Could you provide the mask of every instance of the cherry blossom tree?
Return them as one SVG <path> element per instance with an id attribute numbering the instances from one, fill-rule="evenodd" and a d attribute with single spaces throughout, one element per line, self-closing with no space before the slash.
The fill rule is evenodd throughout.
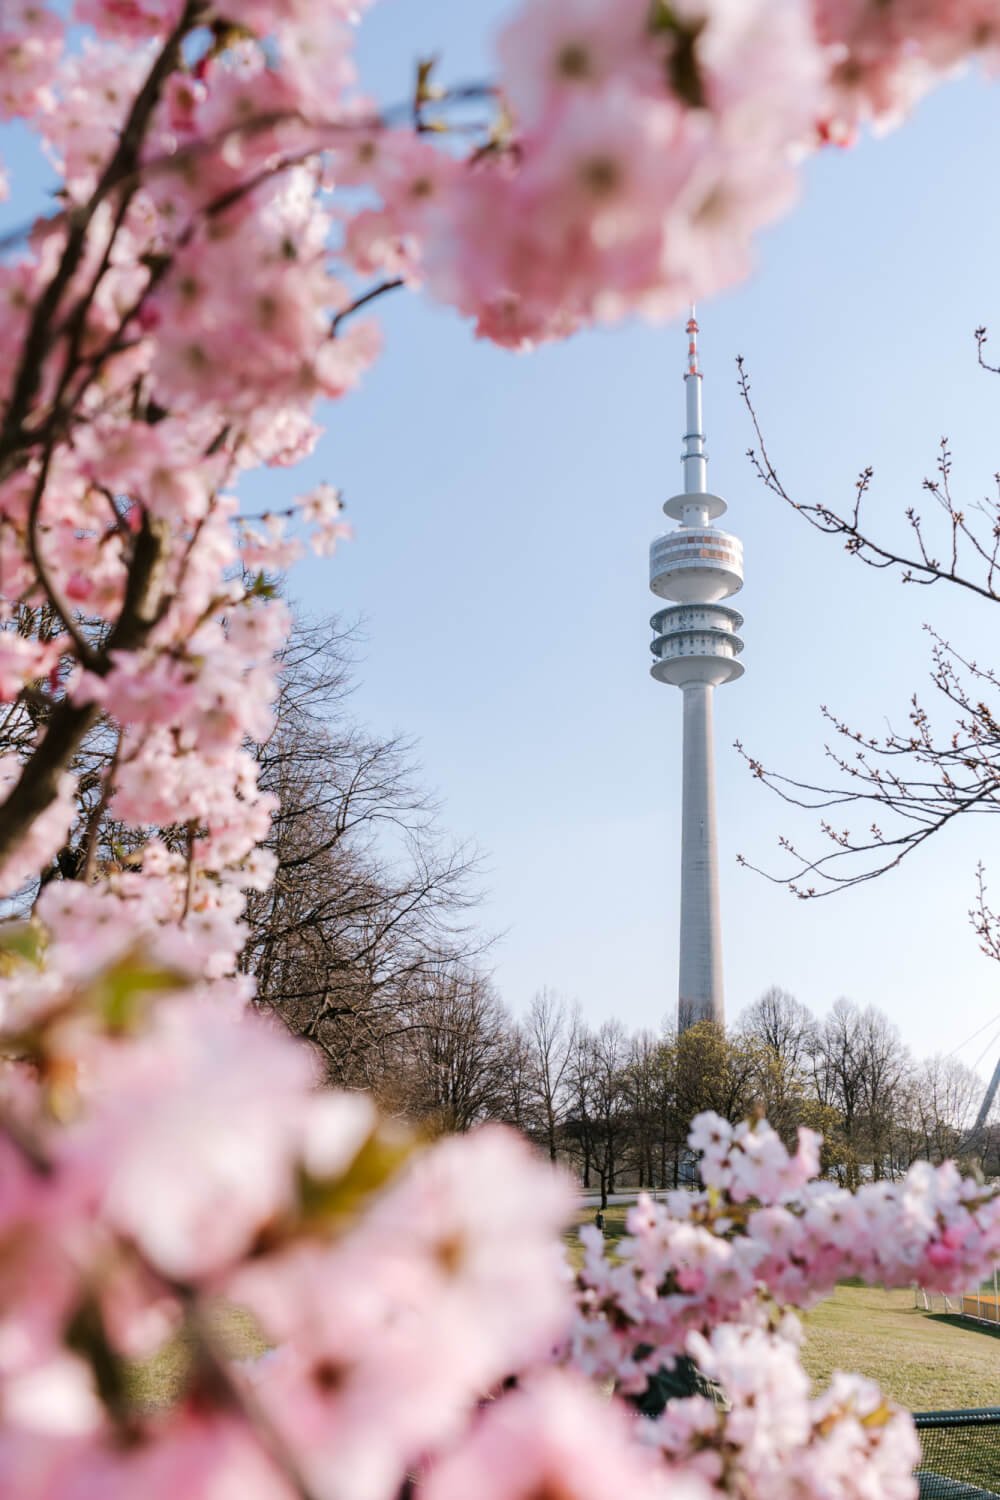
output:
<path id="1" fill-rule="evenodd" d="M 943 728 L 917 693 L 911 698 L 906 726 L 876 737 L 858 729 L 824 705 L 822 712 L 835 737 L 825 753 L 837 773 L 834 785 L 810 783 L 772 770 L 738 745 L 752 773 L 787 804 L 820 812 L 820 852 L 803 851 L 785 837 L 780 841 L 790 863 L 782 874 L 758 871 L 785 884 L 800 899 L 813 899 L 857 886 L 894 870 L 961 816 L 995 814 L 1000 776 L 996 668 L 968 659 L 928 624 L 931 641 L 931 684 L 947 707 L 951 722 Z M 906 506 L 904 539 L 878 536 L 867 519 L 875 472 L 868 467 L 858 476 L 852 503 L 841 512 L 826 504 L 797 499 L 783 483 L 764 437 L 744 363 L 739 359 L 739 384 L 755 429 L 756 445 L 747 453 L 759 480 L 818 532 L 841 540 L 846 551 L 865 565 L 894 574 L 903 584 L 931 588 L 943 583 L 989 603 L 1000 602 L 1000 503 L 995 495 L 964 504 L 955 491 L 952 454 L 947 439 L 941 440 L 935 476 L 924 479 L 922 488 L 930 509 L 916 504 Z M 979 867 L 971 919 L 984 953 L 1000 959 L 1000 928 L 989 902 L 984 869 Z M 985 329 L 977 330 L 980 364 L 984 365 Z M 843 807 L 854 826 L 840 825 Z"/>
<path id="2" fill-rule="evenodd" d="M 696 1121 L 705 1192 L 637 1209 L 620 1265 L 591 1247 L 574 1299 L 557 1239 L 572 1204 L 565 1183 L 502 1129 L 422 1146 L 379 1120 L 369 1100 L 318 1089 L 311 1052 L 249 1008 L 253 978 L 239 967 L 247 893 L 266 891 L 276 868 L 266 844 L 276 803 L 248 746 L 268 739 L 289 613 L 271 586 L 305 545 L 329 555 L 345 533 L 339 494 L 329 483 L 258 516 L 240 509 L 239 481 L 250 468 L 291 466 L 318 442 L 317 405 L 349 395 L 379 350 L 371 304 L 395 288 L 423 286 L 500 344 L 518 349 L 628 314 L 665 317 L 744 274 L 756 229 L 791 202 L 801 154 L 902 114 L 939 78 L 975 53 L 996 64 L 1000 10 L 994 0 L 939 6 L 912 0 L 524 0 L 500 36 L 495 82 L 447 87 L 422 63 L 411 98 L 384 108 L 363 94 L 352 62 L 353 0 L 6 0 L 0 11 L 0 113 L 34 134 L 61 174 L 57 206 L 6 240 L 0 271 L 0 581 L 0 733 L 0 880 L 16 918 L 3 931 L 0 1265 L 0 1478 L 18 1500 L 197 1496 L 212 1500 L 388 1500 L 413 1486 L 431 1495 L 563 1496 L 775 1494 L 776 1469 L 790 1494 L 910 1496 L 916 1451 L 911 1425 L 868 1385 L 846 1379 L 810 1403 L 783 1308 L 807 1304 L 845 1273 L 955 1288 L 1000 1249 L 1000 1201 L 946 1165 L 850 1195 L 809 1181 L 819 1158 L 807 1132 L 793 1155 L 767 1127 Z M 597 1396 L 595 1373 L 634 1394 L 684 1351 L 728 1392 L 732 1412 L 675 1403 L 657 1425 Z M 176 1399 L 150 1414 L 130 1400 L 126 1366 L 181 1330 L 193 1355 Z M 270 1352 L 245 1368 L 228 1358 L 210 1314 L 220 1303 L 245 1309 Z"/>

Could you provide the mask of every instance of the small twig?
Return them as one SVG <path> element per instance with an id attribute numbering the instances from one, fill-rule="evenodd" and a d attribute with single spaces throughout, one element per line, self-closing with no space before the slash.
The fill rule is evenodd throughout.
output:
<path id="1" fill-rule="evenodd" d="M 117 770 L 121 748 L 121 737 L 119 733 L 116 740 L 110 763 L 105 774 L 100 796 L 89 817 L 85 834 L 85 844 L 86 852 L 82 878 L 87 883 L 91 882 L 97 877 L 97 852 L 100 823 L 114 789 L 114 778 Z"/>
<path id="2" fill-rule="evenodd" d="M 182 923 L 186 920 L 190 912 L 194 888 L 194 843 L 197 832 L 197 823 L 190 819 L 185 826 L 186 858 L 184 901 L 181 916 Z"/>
<path id="3" fill-rule="evenodd" d="M 385 280 L 367 291 L 338 313 L 333 319 L 330 326 L 330 337 L 336 337 L 342 323 L 348 318 L 365 306 L 387 293 L 405 286 L 404 278 L 393 278 Z"/>
<path id="4" fill-rule="evenodd" d="M 974 335 L 976 341 L 978 362 L 983 369 L 990 373 L 1000 374 L 1000 366 L 993 366 L 985 360 L 983 351 L 988 338 L 988 332 L 986 326 L 980 326 L 975 330 Z"/>
<path id="5" fill-rule="evenodd" d="M 846 550 L 875 569 L 899 568 L 904 583 L 916 583 L 928 586 L 945 580 L 992 602 L 1000 602 L 993 580 L 996 546 L 989 555 L 967 530 L 963 515 L 955 510 L 947 486 L 950 457 L 946 443 L 942 444 L 944 468 L 942 489 L 929 482 L 925 483 L 946 510 L 952 527 L 953 541 L 957 544 L 957 530 L 966 536 L 987 563 L 988 570 L 985 584 L 958 572 L 957 545 L 951 567 L 945 566 L 929 553 L 923 536 L 921 518 L 912 507 L 905 514 L 916 538 L 919 556 L 911 557 L 876 542 L 861 530 L 861 504 L 870 491 L 873 472 L 870 467 L 863 470 L 855 486 L 855 496 L 851 514 L 844 516 L 819 503 L 813 504 L 794 500 L 781 481 L 767 448 L 757 412 L 750 393 L 750 383 L 743 357 L 737 357 L 738 388 L 751 419 L 758 446 L 747 450 L 747 456 L 762 483 L 803 517 L 811 526 L 825 534 L 844 537 Z"/>
<path id="6" fill-rule="evenodd" d="M 54 441 L 51 437 L 43 451 L 38 473 L 29 504 L 27 520 L 27 538 L 29 553 L 40 583 L 60 623 L 72 642 L 82 665 L 92 669 L 95 664 L 95 656 L 89 644 L 78 629 L 73 619 L 71 610 L 63 598 L 50 573 L 42 552 L 39 535 L 40 514 L 54 449 Z"/>

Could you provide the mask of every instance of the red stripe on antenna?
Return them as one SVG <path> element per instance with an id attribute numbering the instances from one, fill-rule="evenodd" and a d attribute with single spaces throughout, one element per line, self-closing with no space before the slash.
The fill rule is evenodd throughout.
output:
<path id="1" fill-rule="evenodd" d="M 699 374 L 698 364 L 697 335 L 699 331 L 699 326 L 695 317 L 694 308 L 692 307 L 690 317 L 686 326 L 686 331 L 689 336 L 689 359 L 688 374 Z"/>

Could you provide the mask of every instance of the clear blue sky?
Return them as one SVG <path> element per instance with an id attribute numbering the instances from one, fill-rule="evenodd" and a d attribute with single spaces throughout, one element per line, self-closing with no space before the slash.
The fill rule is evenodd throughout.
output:
<path id="1" fill-rule="evenodd" d="M 647 542 L 665 524 L 659 505 L 679 487 L 683 346 L 682 329 L 631 326 L 518 358 L 475 343 L 456 317 L 413 300 L 386 309 L 387 353 L 359 396 L 334 413 L 320 467 L 347 487 L 358 538 L 331 566 L 310 568 L 299 589 L 310 603 L 329 598 L 367 618 L 368 646 L 358 707 L 373 724 L 416 732 L 428 780 L 443 794 L 449 826 L 481 843 L 490 867 L 487 923 L 507 932 L 496 952 L 497 983 L 515 1010 L 543 983 L 577 997 L 594 1020 L 615 1013 L 631 1025 L 656 1025 L 675 1003 L 679 845 L 680 695 L 648 678 Z M 798 210 L 763 239 L 754 280 L 700 310 L 712 484 L 731 502 L 727 523 L 745 542 L 746 678 L 717 695 L 718 763 L 728 1004 L 732 1015 L 774 981 L 820 1011 L 841 994 L 883 1005 L 918 1051 L 948 1050 L 1000 1011 L 1000 971 L 979 952 L 966 920 L 978 855 L 990 862 L 992 824 L 971 821 L 896 875 L 840 897 L 806 905 L 735 866 L 737 850 L 766 863 L 790 819 L 730 750 L 734 739 L 790 772 L 822 771 L 822 701 L 876 732 L 888 721 L 904 724 L 909 696 L 929 675 L 923 618 L 942 619 L 959 644 L 983 655 L 997 638 L 1000 610 L 942 592 L 916 591 L 863 569 L 759 489 L 743 456 L 751 435 L 735 387 L 734 355 L 745 354 L 781 470 L 803 495 L 846 498 L 859 467 L 876 465 L 874 510 L 890 530 L 933 464 L 940 435 L 953 439 L 960 492 L 984 494 L 1000 461 L 994 434 L 1000 383 L 976 370 L 972 329 L 1000 318 L 999 227 L 993 183 L 1000 139 L 1000 92 L 971 78 L 941 90 L 901 132 L 811 164 Z M 404 93 L 415 53 L 441 50 L 449 79 L 487 72 L 491 31 L 510 4 L 381 0 L 363 26 L 365 72 L 383 99 Z"/>
<path id="2" fill-rule="evenodd" d="M 365 617 L 367 641 L 355 709 L 374 729 L 417 735 L 426 782 L 442 796 L 448 828 L 482 847 L 488 867 L 484 925 L 504 933 L 494 952 L 496 983 L 515 1012 L 544 984 L 578 999 L 591 1020 L 617 1014 L 628 1026 L 656 1026 L 676 1003 L 681 695 L 649 678 L 647 543 L 665 524 L 659 505 L 678 488 L 684 341 L 680 325 L 598 332 L 524 358 L 477 344 L 456 316 L 411 297 L 383 305 L 387 351 L 359 394 L 328 412 L 328 436 L 307 469 L 265 477 L 272 504 L 321 476 L 345 486 L 357 537 L 330 562 L 304 564 L 294 588 L 307 608 Z M 980 854 L 1000 895 L 1000 850 L 983 820 L 956 829 L 899 873 L 838 898 L 803 904 L 736 866 L 736 851 L 773 863 L 778 832 L 800 830 L 730 750 L 736 737 L 765 761 L 795 774 L 822 773 L 823 702 L 872 732 L 905 722 L 910 693 L 929 689 L 925 617 L 983 659 L 997 641 L 1000 610 L 947 592 L 908 589 L 853 562 L 759 489 L 743 455 L 751 436 L 735 387 L 734 356 L 745 354 L 782 476 L 800 495 L 843 503 L 861 466 L 876 465 L 873 513 L 891 534 L 947 433 L 956 455 L 956 489 L 971 501 L 986 492 L 1000 460 L 994 425 L 1000 384 L 976 370 L 973 327 L 1000 320 L 995 164 L 1000 154 L 1000 91 L 971 78 L 943 88 L 901 132 L 810 163 L 799 208 L 762 240 L 755 278 L 700 310 L 711 484 L 731 502 L 726 524 L 745 541 L 745 679 L 717 694 L 718 767 L 728 1010 L 732 1016 L 774 982 L 820 1012 L 841 994 L 884 1007 L 918 1053 L 949 1050 L 1000 1012 L 1000 970 L 978 952 L 966 918 Z M 445 77 L 464 80 L 487 72 L 489 34 L 509 6 L 494 0 L 381 0 L 363 26 L 362 61 L 373 90 L 386 100 L 405 95 L 415 54 L 442 51 Z M 960 1054 L 974 1064 L 981 1041 Z"/>

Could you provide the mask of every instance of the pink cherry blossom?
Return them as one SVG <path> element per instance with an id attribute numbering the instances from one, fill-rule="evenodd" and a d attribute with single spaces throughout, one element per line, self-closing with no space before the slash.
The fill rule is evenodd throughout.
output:
<path id="1" fill-rule="evenodd" d="M 600 1500 L 618 1483 L 636 1497 L 676 1496 L 678 1500 L 707 1500 L 708 1489 L 694 1474 L 664 1472 L 649 1462 L 641 1447 L 636 1444 L 620 1409 L 602 1402 L 596 1392 L 577 1378 L 553 1373 L 532 1377 L 523 1387 L 491 1402 L 465 1441 L 430 1470 L 423 1486 L 429 1500 L 467 1500 L 471 1494 L 482 1500 L 529 1500 L 532 1496 L 556 1494 L 570 1500 Z"/>
<path id="2" fill-rule="evenodd" d="M 300 499 L 298 503 L 302 519 L 315 528 L 310 537 L 310 541 L 313 551 L 320 556 L 332 555 L 339 540 L 347 538 L 351 535 L 350 527 L 342 520 L 343 503 L 339 491 L 325 483 L 318 486 Z"/>
<path id="3" fill-rule="evenodd" d="M 274 1033 L 271 1023 L 243 1019 L 206 1006 L 195 1028 L 185 1005 L 163 1007 L 145 1046 L 100 1061 L 100 1087 L 108 1096 L 101 1117 L 82 1128 L 73 1152 L 85 1153 L 89 1171 L 101 1181 L 102 1211 L 110 1225 L 142 1247 L 151 1264 L 171 1277 L 190 1278 L 220 1269 L 246 1253 L 259 1229 L 288 1205 L 291 1196 L 299 1103 L 312 1078 L 311 1060 L 304 1050 Z M 112 1136 L 128 1123 L 127 1139 L 112 1150 Z M 268 1086 L 266 1106 L 262 1107 L 259 1082 L 266 1072 Z M 184 1171 L 185 1162 L 198 1160 L 197 1172 Z"/>
<path id="4" fill-rule="evenodd" d="M 431 1144 L 413 1141 L 365 1100 L 321 1089 L 312 1052 L 252 1009 L 253 978 L 241 971 L 247 892 L 267 890 L 276 870 L 266 843 L 277 800 L 260 786 L 252 747 L 273 733 L 279 657 L 292 620 L 270 584 L 311 547 L 327 556 L 348 533 L 335 483 L 241 511 L 240 484 L 251 469 L 297 464 L 317 447 L 324 402 L 349 396 L 381 351 L 370 303 L 397 284 L 425 288 L 498 344 L 518 349 L 632 315 L 659 319 L 746 274 L 760 228 L 790 204 L 805 152 L 899 118 L 935 83 L 969 61 L 998 66 L 999 0 L 673 0 L 522 0 L 501 28 L 495 85 L 462 91 L 461 130 L 433 68 L 404 108 L 366 98 L 355 70 L 353 0 L 237 0 L 228 8 L 169 0 L 10 0 L 0 8 L 0 117 L 20 116 L 59 174 L 59 194 L 0 264 L 0 699 L 31 728 L 0 760 L 0 892 L 25 919 L 5 935 L 0 1003 L 0 1488 L 25 1500 L 289 1500 L 395 1500 L 406 1483 L 431 1500 L 603 1500 L 610 1490 L 687 1500 L 911 1500 L 914 1433 L 869 1382 L 841 1375 L 815 1400 L 798 1359 L 795 1315 L 847 1276 L 957 1291 L 1000 1257 L 1000 1196 L 944 1164 L 848 1192 L 818 1178 L 819 1138 L 804 1130 L 791 1151 L 765 1123 L 693 1122 L 704 1189 L 638 1202 L 614 1260 L 592 1230 L 575 1281 L 561 1254 L 572 1189 L 518 1138 L 495 1127 Z M 638 1419 L 621 1399 L 685 1352 L 722 1385 L 731 1407 L 676 1400 L 656 1424 Z M 175 1337 L 192 1350 L 191 1367 L 161 1411 L 137 1411 L 113 1380 L 117 1359 L 155 1356 Z M 266 1354 L 234 1362 L 214 1328 L 220 1298 L 255 1319 Z"/>
<path id="5" fill-rule="evenodd" d="M 975 1278 L 1000 1248 L 1000 1194 L 962 1178 L 953 1164 L 915 1163 L 901 1183 L 865 1183 L 855 1194 L 810 1177 L 818 1168 L 818 1137 L 802 1131 L 797 1152 L 792 1156 L 765 1122 L 733 1126 L 711 1113 L 694 1120 L 689 1142 L 704 1151 L 700 1170 L 707 1187 L 703 1193 L 674 1192 L 662 1206 L 643 1198 L 628 1216 L 629 1235 L 620 1242 L 615 1263 L 607 1260 L 601 1235 L 584 1231 L 586 1258 L 580 1277 L 580 1315 L 572 1341 L 573 1358 L 592 1374 L 615 1373 L 626 1389 L 640 1389 L 665 1356 L 683 1352 L 692 1334 L 707 1335 L 718 1321 L 754 1325 L 774 1306 L 808 1307 L 850 1275 L 889 1286 L 918 1284 L 954 1292 Z"/>
<path id="6" fill-rule="evenodd" d="M 994 0 L 966 0 L 942 6 L 919 0 L 896 0 L 887 8 L 867 0 L 813 0 L 816 30 L 830 60 L 828 103 L 824 123 L 827 130 L 846 137 L 868 118 L 883 126 L 896 124 L 933 85 L 969 59 L 981 59 L 992 73 L 1000 59 L 1000 9 Z"/>
<path id="7" fill-rule="evenodd" d="M 598 0 L 571 0 L 560 5 L 548 5 L 538 0 L 522 6 L 500 35 L 497 49 L 511 103 L 526 127 L 541 125 L 547 114 L 574 93 L 589 94 L 613 80 L 624 79 L 641 85 L 644 92 L 651 93 L 659 86 L 656 55 L 648 34 L 649 7 L 644 0 L 627 0 L 613 13 Z"/>
<path id="8" fill-rule="evenodd" d="M 173 27 L 182 11 L 182 0 L 77 0 L 74 9 L 76 19 L 82 23 L 92 25 L 99 33 L 109 37 L 143 39 L 160 36 Z"/>
<path id="9" fill-rule="evenodd" d="M 909 1413 L 887 1409 L 875 1383 L 837 1373 L 825 1394 L 813 1400 L 792 1339 L 730 1324 L 717 1328 L 709 1338 L 693 1334 L 687 1347 L 702 1371 L 720 1384 L 729 1405 L 723 1411 L 702 1396 L 675 1400 L 643 1436 L 675 1464 L 692 1464 L 720 1494 L 754 1494 L 789 1500 L 804 1493 L 821 1493 L 830 1500 L 863 1500 L 874 1492 L 898 1500 L 914 1500 L 917 1486 L 911 1474 L 921 1452 Z"/>
<path id="10" fill-rule="evenodd" d="M 0 119 L 15 116 L 28 116 L 50 112 L 54 103 L 50 87 L 62 52 L 63 26 L 58 14 L 42 0 L 6 0 L 0 16 Z"/>

